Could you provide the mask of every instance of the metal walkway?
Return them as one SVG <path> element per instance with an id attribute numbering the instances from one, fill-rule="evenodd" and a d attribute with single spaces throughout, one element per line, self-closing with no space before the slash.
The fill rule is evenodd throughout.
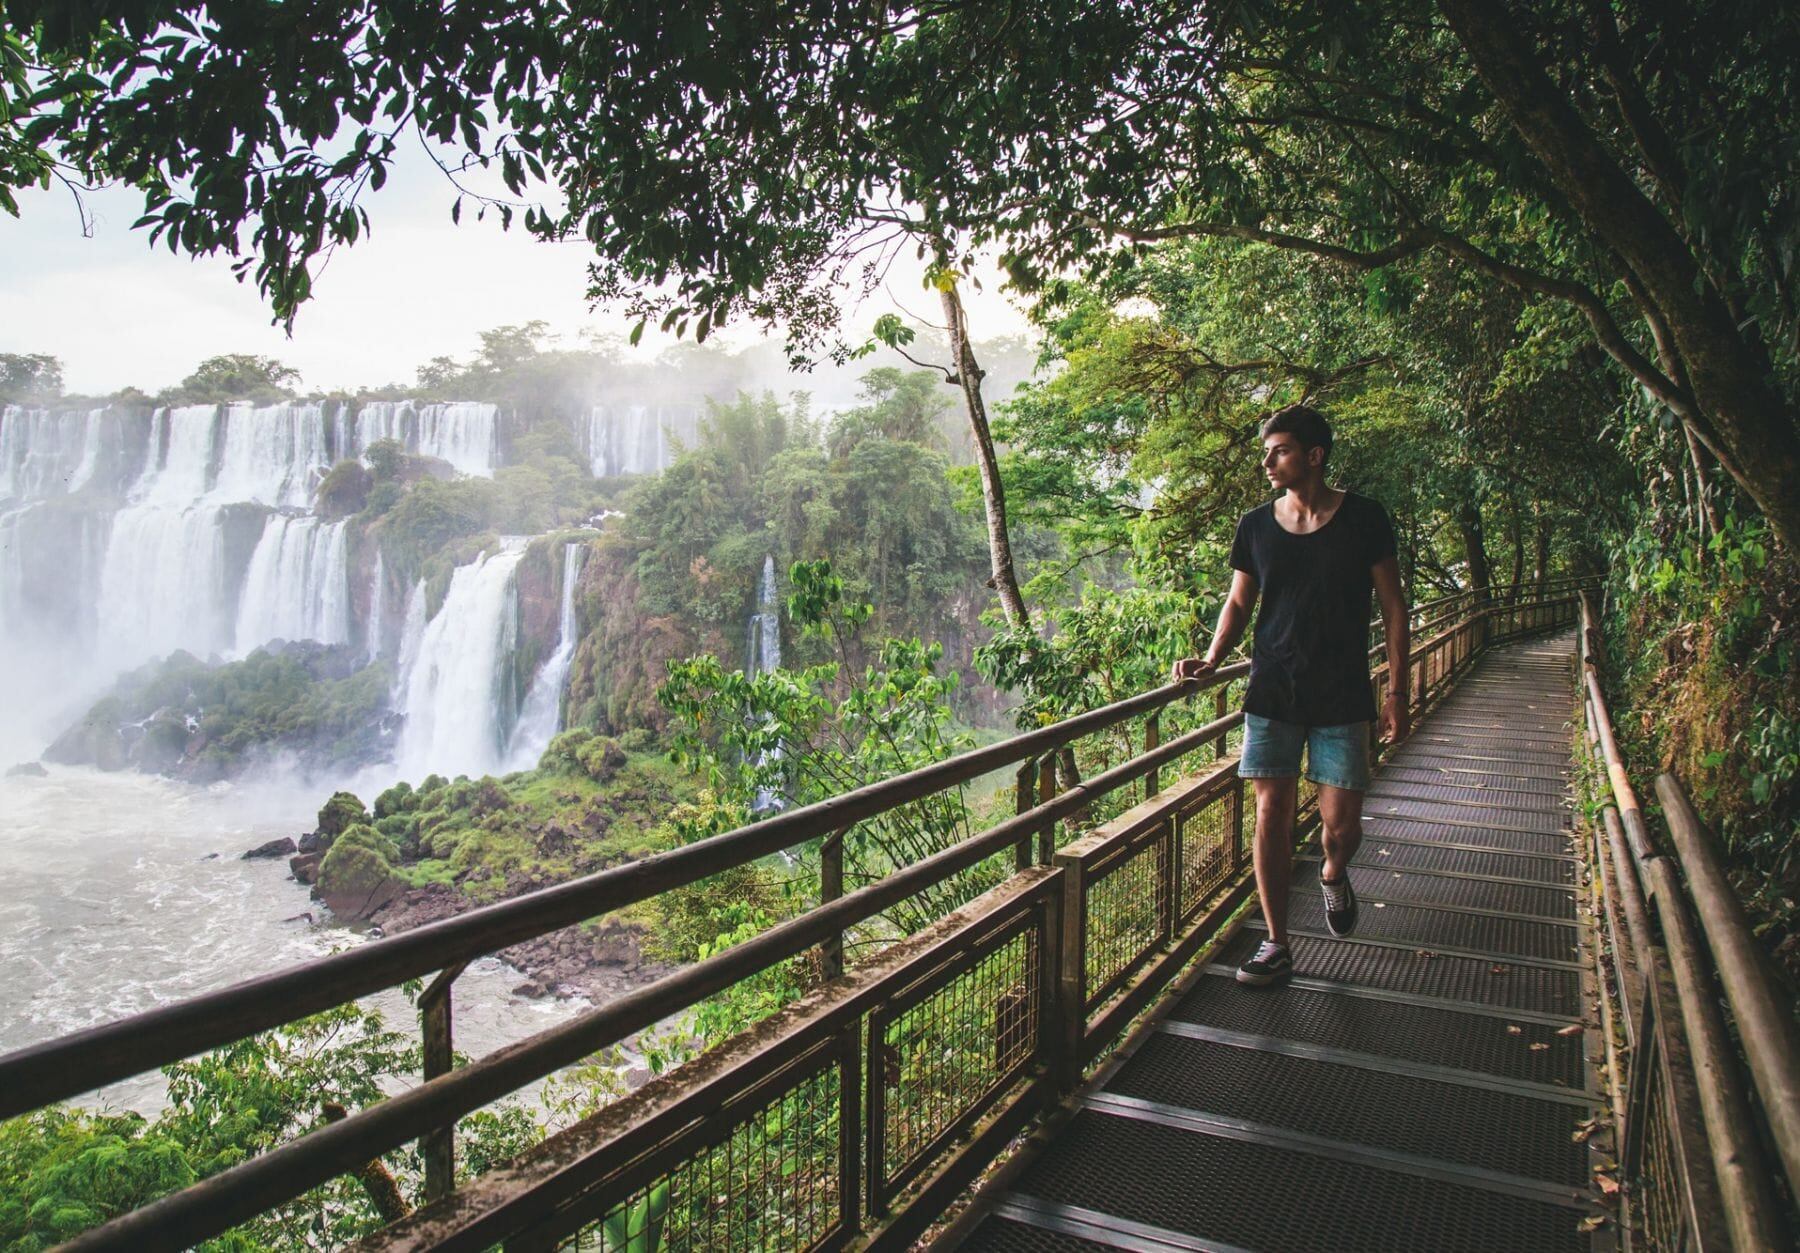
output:
<path id="1" fill-rule="evenodd" d="M 1325 931 L 1315 846 L 1298 861 L 1290 919 L 1297 975 L 1284 986 L 1250 990 L 1233 981 L 1234 968 L 1264 936 L 1259 917 L 1192 974 L 1177 1005 L 1087 1094 L 961 1246 L 972 1253 L 1056 1253 L 1081 1250 L 1421 1250 L 1592 1250 L 1592 1156 L 1579 1127 L 1596 1112 L 1598 1034 L 1581 1026 L 1592 983 L 1588 929 L 1578 917 L 1568 778 L 1575 699 L 1572 636 L 1496 649 L 1422 723 L 1379 773 L 1365 805 L 1365 841 L 1351 872 L 1362 906 L 1355 936 L 1337 941 Z"/>

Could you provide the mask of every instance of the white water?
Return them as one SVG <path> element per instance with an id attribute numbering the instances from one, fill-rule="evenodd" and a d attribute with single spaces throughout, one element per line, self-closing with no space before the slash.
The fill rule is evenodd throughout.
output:
<path id="1" fill-rule="evenodd" d="M 369 603 L 369 616 L 365 639 L 366 659 L 372 662 L 382 656 L 385 644 L 384 637 L 386 617 L 386 581 L 383 555 L 378 547 L 372 573 Z"/>
<path id="2" fill-rule="evenodd" d="M 317 957 L 363 940 L 345 928 L 314 925 L 301 915 L 324 916 L 305 888 L 290 878 L 285 860 L 239 861 L 244 849 L 310 828 L 318 793 L 220 786 L 202 790 L 144 776 L 64 769 L 42 779 L 0 779 L 0 989 L 0 1054 Z M 473 963 L 456 984 L 455 1047 L 477 1057 L 586 1009 L 586 1001 L 524 1000 L 509 994 L 520 974 L 492 958 Z M 110 1104 L 152 1113 L 163 1103 L 163 1078 L 155 1071 L 82 1098 L 82 1104 Z M 416 1013 L 397 992 L 372 998 L 394 1030 L 416 1030 Z"/>
<path id="3" fill-rule="evenodd" d="M 515 574 L 525 546 L 524 540 L 508 540 L 499 554 L 485 554 L 454 572 L 442 607 L 423 627 L 399 686 L 396 703 L 405 718 L 395 759 L 402 777 L 417 779 L 431 773 L 474 776 L 499 770 L 514 718 L 505 663 L 510 659 L 516 637 L 518 613 Z"/>
<path id="4" fill-rule="evenodd" d="M 314 517 L 270 516 L 261 538 L 251 559 L 241 595 L 235 633 L 236 651 L 243 655 L 272 640 L 312 640 L 329 645 L 349 641 L 351 628 L 347 552 L 347 520 L 325 525 Z"/>
<path id="5" fill-rule="evenodd" d="M 590 411 L 583 434 L 592 474 L 598 477 L 659 473 L 673 462 L 677 444 L 692 445 L 698 439 L 699 411 L 691 406 L 654 407 L 638 405 L 619 408 L 598 405 Z"/>
<path id="6" fill-rule="evenodd" d="M 355 416 L 354 447 L 358 456 L 366 452 L 370 445 L 381 440 L 393 440 L 401 444 L 408 452 L 443 459 L 461 473 L 491 477 L 498 463 L 498 407 L 489 403 L 457 402 L 419 406 L 411 401 L 365 403 Z"/>
<path id="7" fill-rule="evenodd" d="M 259 407 L 243 404 L 227 406 L 223 418 L 223 441 L 210 498 L 220 502 L 255 502 L 278 507 L 306 508 L 316 487 L 330 467 L 325 416 L 319 405 L 283 405 Z"/>
<path id="8" fill-rule="evenodd" d="M 565 544 L 562 563 L 558 642 L 555 649 L 538 670 L 523 704 L 508 753 L 507 770 L 522 770 L 534 768 L 550 741 L 562 727 L 562 697 L 577 642 L 577 627 L 574 595 L 587 545 L 580 540 Z"/>
<path id="9" fill-rule="evenodd" d="M 757 605 L 749 620 L 749 634 L 746 658 L 746 677 L 777 671 L 781 665 L 780 631 L 776 577 L 772 554 L 765 557 Z M 768 789 L 760 789 L 752 803 L 752 812 L 761 813 L 781 808 L 782 798 Z M 781 758 L 781 750 L 777 748 L 762 755 L 756 763 L 759 767 Z"/>

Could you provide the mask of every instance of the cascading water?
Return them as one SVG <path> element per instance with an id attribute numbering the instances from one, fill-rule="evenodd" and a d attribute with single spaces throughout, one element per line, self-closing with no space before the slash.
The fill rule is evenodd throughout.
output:
<path id="1" fill-rule="evenodd" d="M 576 432 L 584 438 L 592 474 L 598 477 L 659 473 L 672 463 L 677 442 L 691 445 L 698 437 L 700 411 L 690 406 L 652 407 L 637 405 L 620 408 L 596 406 L 589 413 L 585 429 Z"/>
<path id="2" fill-rule="evenodd" d="M 273 515 L 267 521 L 249 565 L 239 603 L 235 634 L 235 650 L 242 655 L 272 640 L 311 640 L 326 644 L 347 643 L 351 631 L 347 550 L 348 521 L 324 524 L 314 517 Z"/>
<path id="3" fill-rule="evenodd" d="M 365 635 L 365 654 L 368 661 L 373 662 L 382 656 L 385 642 L 384 637 L 386 614 L 386 586 L 384 560 L 381 551 L 377 548 L 370 586 L 368 619 Z"/>
<path id="4" fill-rule="evenodd" d="M 756 608 L 749 621 L 746 669 L 746 677 L 773 672 L 781 667 L 780 632 L 776 576 L 772 555 L 767 555 L 765 560 Z M 778 794 L 766 788 L 759 790 L 752 804 L 752 813 L 762 813 L 781 808 L 782 800 Z M 756 763 L 759 768 L 781 758 L 780 748 L 776 748 L 760 756 Z"/>
<path id="5" fill-rule="evenodd" d="M 369 403 L 359 408 L 354 425 L 354 451 L 359 456 L 379 440 L 392 440 L 402 445 L 407 451 L 444 460 L 461 473 L 491 478 L 498 462 L 498 407 L 489 403 L 457 402 L 419 406 L 410 401 Z"/>
<path id="6" fill-rule="evenodd" d="M 280 507 L 306 508 L 316 485 L 330 468 L 326 418 L 320 406 L 283 404 L 272 406 L 229 405 L 223 415 L 223 437 L 218 469 L 209 497 L 218 502 L 253 502 Z"/>
<path id="7" fill-rule="evenodd" d="M 415 654 L 402 678 L 396 701 L 405 718 L 395 759 L 403 777 L 420 778 L 429 773 L 478 775 L 498 770 L 518 710 L 510 676 L 510 661 L 516 639 L 518 614 L 515 574 L 526 543 L 521 539 L 509 539 L 498 554 L 485 554 L 454 572 L 442 607 L 422 628 Z"/>
<path id="8" fill-rule="evenodd" d="M 587 546 L 578 540 L 565 545 L 563 552 L 558 641 L 555 649 L 538 670 L 523 704 L 507 757 L 508 770 L 522 770 L 534 767 L 562 724 L 562 696 L 577 642 L 577 626 L 574 595 Z"/>

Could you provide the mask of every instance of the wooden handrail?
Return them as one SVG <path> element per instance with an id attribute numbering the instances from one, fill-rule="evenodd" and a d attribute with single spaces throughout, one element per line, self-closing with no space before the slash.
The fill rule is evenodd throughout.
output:
<path id="1" fill-rule="evenodd" d="M 1678 778 L 1668 771 L 1658 775 L 1655 785 L 1703 932 L 1715 958 L 1715 968 L 1738 1027 L 1738 1034 L 1792 1193 L 1800 1197 L 1800 1032 L 1780 991 L 1778 979 L 1764 950 L 1756 943 L 1748 919 L 1723 870 L 1709 834 Z"/>
<path id="2" fill-rule="evenodd" d="M 1673 977 L 1679 1018 L 1688 1053 L 1708 1152 L 1704 1158 L 1681 1160 L 1678 1165 L 1690 1196 L 1705 1197 L 1716 1187 L 1716 1212 L 1736 1250 L 1779 1248 L 1782 1221 L 1718 1005 L 1710 990 L 1710 975 L 1705 949 L 1696 936 L 1675 859 L 1662 855 L 1653 843 L 1619 749 L 1599 676 L 1600 652 L 1597 618 L 1589 596 L 1581 596 L 1586 707 L 1601 752 L 1613 803 L 1621 818 L 1630 858 L 1615 857 L 1615 886 L 1625 891 L 1629 875 L 1639 880 L 1661 926 L 1662 949 L 1638 950 L 1646 980 L 1655 980 L 1658 959 Z M 1707 1200 L 1696 1200 L 1695 1224 L 1705 1224 L 1713 1207 Z M 1675 1026 L 1664 1012 L 1655 1016 L 1654 1031 L 1669 1032 Z M 1634 1072 L 1645 1063 L 1644 1041 L 1635 1040 Z M 1642 1120 L 1642 1111 L 1627 1108 L 1628 1119 Z M 1634 949 L 1648 936 L 1632 935 Z M 1645 1091 L 1644 1084 L 1632 1083 L 1633 1093 Z M 1696 1163 L 1710 1158 L 1710 1172 Z"/>

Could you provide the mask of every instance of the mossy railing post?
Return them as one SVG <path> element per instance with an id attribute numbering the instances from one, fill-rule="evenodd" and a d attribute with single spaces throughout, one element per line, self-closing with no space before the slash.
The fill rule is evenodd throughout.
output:
<path id="1" fill-rule="evenodd" d="M 452 986 L 467 964 L 459 963 L 442 971 L 420 995 L 418 1005 L 421 1020 L 423 1078 L 425 1082 L 449 1073 L 453 1066 L 453 1033 Z M 421 1137 L 419 1143 L 425 1174 L 425 1196 L 428 1203 L 449 1194 L 453 1188 L 455 1175 L 454 1140 L 455 1123 L 451 1122 Z"/>
<path id="2" fill-rule="evenodd" d="M 843 844 L 848 828 L 841 828 L 823 837 L 820 848 L 820 904 L 827 904 L 840 898 L 843 894 L 844 881 Z M 844 969 L 844 933 L 840 930 L 822 942 L 819 949 L 821 972 L 824 978 L 831 979 L 841 975 Z"/>
<path id="3" fill-rule="evenodd" d="M 1035 807 L 1036 801 L 1035 793 L 1036 763 L 1028 758 L 1017 769 L 1015 783 L 1015 815 L 1023 814 Z M 1033 865 L 1034 844 L 1029 832 L 1015 847 L 1015 871 L 1024 871 Z"/>
<path id="4" fill-rule="evenodd" d="M 1153 712 L 1146 720 L 1144 735 L 1144 751 L 1146 755 L 1160 745 L 1160 712 Z M 1155 795 L 1160 789 L 1160 769 L 1153 767 L 1144 778 L 1144 794 L 1146 798 Z"/>
<path id="5" fill-rule="evenodd" d="M 1039 805 L 1047 803 L 1058 794 L 1056 779 L 1056 763 L 1054 754 L 1046 754 L 1038 763 L 1037 801 Z M 1039 833 L 1038 848 L 1038 865 L 1047 866 L 1052 863 L 1056 846 L 1057 823 L 1052 821 L 1044 824 Z"/>
<path id="6" fill-rule="evenodd" d="M 1214 690 L 1212 715 L 1214 722 L 1226 716 L 1228 698 L 1227 685 L 1222 684 Z M 1213 744 L 1213 757 L 1215 761 L 1224 759 L 1227 751 L 1227 733 L 1222 731 Z"/>

